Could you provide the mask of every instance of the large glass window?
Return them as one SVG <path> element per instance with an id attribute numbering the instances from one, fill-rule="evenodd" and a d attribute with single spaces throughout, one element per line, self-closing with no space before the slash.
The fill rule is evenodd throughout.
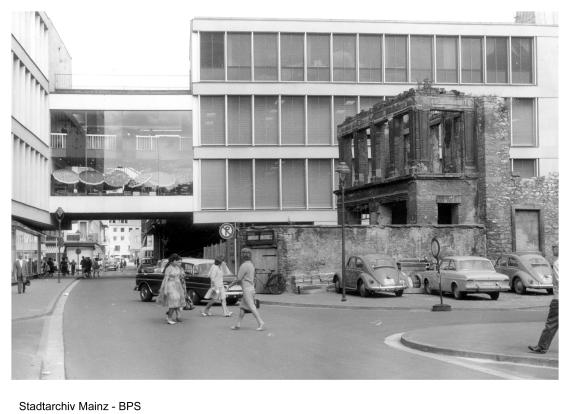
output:
<path id="1" fill-rule="evenodd" d="M 342 123 L 348 117 L 355 115 L 356 113 L 357 101 L 356 103 L 357 97 L 338 96 L 334 96 L 334 131 L 335 143 L 337 139 L 337 129 L 338 125 Z"/>
<path id="2" fill-rule="evenodd" d="M 533 79 L 533 55 L 532 38 L 519 38 L 513 37 L 511 40 L 511 50 L 512 72 L 512 83 L 532 83 Z"/>
<path id="3" fill-rule="evenodd" d="M 359 82 L 381 82 L 382 78 L 382 37 L 377 35 L 359 35 Z"/>
<path id="4" fill-rule="evenodd" d="M 224 80 L 225 75 L 224 70 L 224 32 L 200 32 L 200 76 L 201 80 Z"/>
<path id="5" fill-rule="evenodd" d="M 509 80 L 507 79 L 508 63 L 507 38 L 499 37 L 486 37 L 486 56 L 487 78 L 487 83 L 505 83 Z"/>
<path id="6" fill-rule="evenodd" d="M 281 139 L 282 145 L 305 145 L 305 100 L 303 96 L 282 96 L 281 101 L 282 120 L 281 125 Z"/>
<path id="7" fill-rule="evenodd" d="M 282 161 L 282 202 L 283 208 L 306 208 L 305 187 L 305 160 L 299 159 L 286 159 Z"/>
<path id="8" fill-rule="evenodd" d="M 333 37 L 333 79 L 336 83 L 340 81 L 355 82 L 356 80 L 356 35 L 335 34 Z"/>
<path id="9" fill-rule="evenodd" d="M 225 100 L 224 96 L 200 96 L 201 118 L 201 137 L 202 145 L 225 145 Z"/>
<path id="10" fill-rule="evenodd" d="M 457 57 L 457 47 L 458 41 L 457 37 L 442 37 L 438 36 L 436 40 L 437 60 L 437 83 L 458 83 Z"/>
<path id="11" fill-rule="evenodd" d="M 281 81 L 304 81 L 304 34 L 299 34 L 283 33 L 280 35 L 281 43 Z"/>
<path id="12" fill-rule="evenodd" d="M 278 96 L 255 96 L 255 112 L 254 116 L 255 122 L 255 145 L 278 145 Z"/>
<path id="13" fill-rule="evenodd" d="M 250 33 L 228 33 L 227 38 L 227 51 L 228 57 L 227 80 L 251 80 L 251 37 Z"/>
<path id="14" fill-rule="evenodd" d="M 279 209 L 279 160 L 271 159 L 257 159 L 255 162 L 255 203 L 256 209 Z"/>
<path id="15" fill-rule="evenodd" d="M 123 195 L 127 196 L 152 195 L 192 195 L 192 116 L 190 111 L 67 111 L 53 110 L 51 114 L 51 136 L 57 138 L 54 142 L 65 141 L 65 145 L 52 147 L 52 195 Z"/>
<path id="16" fill-rule="evenodd" d="M 433 81 L 433 60 L 432 56 L 433 54 L 432 37 L 428 36 L 411 36 L 410 43 L 411 55 L 411 81 L 416 82 L 423 82 L 424 80 Z"/>
<path id="17" fill-rule="evenodd" d="M 251 145 L 252 141 L 252 119 L 251 96 L 239 96 L 228 96 L 228 144 L 231 145 L 242 144 L 247 145 Z"/>
<path id="18" fill-rule="evenodd" d="M 253 208 L 253 197 L 252 160 L 229 160 L 228 165 L 228 208 L 241 209 L 249 209 Z"/>
<path id="19" fill-rule="evenodd" d="M 309 96 L 307 102 L 307 113 L 308 145 L 330 145 L 331 141 L 331 98 L 328 96 Z"/>
<path id="20" fill-rule="evenodd" d="M 201 205 L 203 209 L 226 209 L 226 176 L 225 172 L 226 168 L 226 164 L 225 160 L 201 160 Z"/>
<path id="21" fill-rule="evenodd" d="M 330 81 L 330 36 L 327 34 L 307 34 L 307 75 L 308 81 Z"/>
<path id="22" fill-rule="evenodd" d="M 265 80 L 278 80 L 277 34 L 271 33 L 254 33 L 254 77 L 256 81 Z"/>
<path id="23" fill-rule="evenodd" d="M 535 118 L 535 100 L 531 98 L 512 98 L 512 146 L 536 146 Z"/>
<path id="24" fill-rule="evenodd" d="M 383 97 L 379 96 L 372 96 L 374 97 L 367 96 L 363 96 L 361 97 L 360 98 L 360 110 L 368 110 L 372 108 L 374 104 L 378 103 L 383 102 Z"/>
<path id="25" fill-rule="evenodd" d="M 385 36 L 386 60 L 385 74 L 386 78 L 386 82 L 407 82 L 407 36 L 400 36 L 388 35 Z"/>
<path id="26" fill-rule="evenodd" d="M 482 38 L 468 37 L 463 37 L 461 45 L 462 49 L 461 57 L 462 63 L 462 83 L 482 83 L 483 79 L 482 75 L 483 71 L 482 65 L 483 61 L 482 56 Z"/>
<path id="27" fill-rule="evenodd" d="M 332 208 L 332 178 L 331 161 L 327 159 L 310 159 L 308 162 L 308 178 L 309 208 Z"/>

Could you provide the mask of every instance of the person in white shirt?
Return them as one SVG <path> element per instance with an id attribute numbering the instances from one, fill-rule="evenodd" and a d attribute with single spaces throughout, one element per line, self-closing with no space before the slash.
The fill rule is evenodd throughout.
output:
<path id="1" fill-rule="evenodd" d="M 26 284 L 27 280 L 27 277 L 25 273 L 25 264 L 21 254 L 19 254 L 18 259 L 14 262 L 13 269 L 13 274 L 16 278 L 18 289 L 18 294 L 25 293 Z"/>
<path id="2" fill-rule="evenodd" d="M 553 269 L 553 280 L 554 296 L 551 301 L 546 322 L 538 343 L 536 346 L 529 345 L 528 347 L 531 352 L 536 353 L 543 354 L 547 352 L 553 339 L 558 331 L 559 319 L 559 266 L 557 258 L 552 267 Z"/>
<path id="3" fill-rule="evenodd" d="M 202 316 L 211 316 L 210 309 L 216 302 L 220 301 L 222 307 L 223 313 L 225 317 L 230 317 L 233 313 L 228 311 L 226 303 L 226 297 L 225 288 L 223 282 L 223 272 L 222 268 L 224 260 L 223 256 L 217 256 L 214 261 L 214 263 L 211 267 L 208 275 L 212 285 L 204 297 L 209 300 L 205 308 L 201 313 Z"/>

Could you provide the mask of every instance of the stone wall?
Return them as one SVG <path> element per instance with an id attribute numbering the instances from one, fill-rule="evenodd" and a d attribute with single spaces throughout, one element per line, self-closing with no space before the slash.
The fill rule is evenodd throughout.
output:
<path id="1" fill-rule="evenodd" d="M 484 228 L 479 225 L 425 225 L 355 226 L 351 225 L 345 227 L 346 256 L 371 253 L 386 253 L 398 259 L 430 257 L 430 245 L 432 237 L 437 237 L 441 245 L 441 254 L 477 255 L 486 256 L 486 242 Z M 278 271 L 287 278 L 289 289 L 293 286 L 295 278 L 300 278 L 307 275 L 321 276 L 321 280 L 325 282 L 341 269 L 341 226 L 299 226 L 270 226 L 276 233 Z M 264 229 L 262 226 L 254 229 Z"/>

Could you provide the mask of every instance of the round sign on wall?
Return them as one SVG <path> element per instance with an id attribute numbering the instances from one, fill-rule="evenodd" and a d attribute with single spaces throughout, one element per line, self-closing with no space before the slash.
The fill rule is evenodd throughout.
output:
<path id="1" fill-rule="evenodd" d="M 81 249 L 77 248 L 75 251 L 75 252 L 77 255 L 81 254 Z"/>
<path id="2" fill-rule="evenodd" d="M 230 223 L 223 223 L 219 228 L 219 233 L 221 237 L 225 239 L 229 239 L 233 237 L 235 230 L 234 226 Z"/>

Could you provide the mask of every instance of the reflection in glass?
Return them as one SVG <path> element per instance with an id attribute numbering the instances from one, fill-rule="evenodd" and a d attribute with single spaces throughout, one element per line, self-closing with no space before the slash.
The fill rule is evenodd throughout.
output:
<path id="1" fill-rule="evenodd" d="M 67 111 L 53 110 L 51 114 L 51 140 L 53 169 L 52 180 L 52 195 L 192 195 L 192 117 L 190 111 Z"/>

